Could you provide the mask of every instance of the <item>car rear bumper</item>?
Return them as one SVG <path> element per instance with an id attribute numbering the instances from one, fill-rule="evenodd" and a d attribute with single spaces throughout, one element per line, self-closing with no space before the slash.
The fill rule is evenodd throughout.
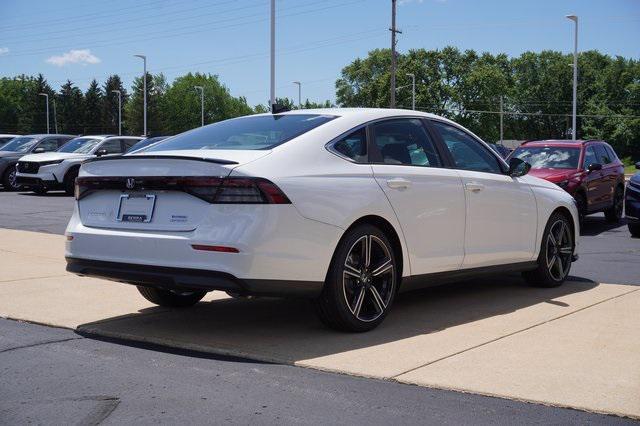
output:
<path id="1" fill-rule="evenodd" d="M 129 284 L 168 289 L 193 290 L 203 290 L 207 291 L 218 290 L 227 291 L 245 295 L 306 297 L 317 297 L 322 290 L 323 282 L 317 281 L 298 281 L 251 279 L 240 279 L 228 273 L 206 270 L 183 268 L 165 267 L 93 260 L 67 257 L 67 271 L 83 276 L 89 276 Z"/>

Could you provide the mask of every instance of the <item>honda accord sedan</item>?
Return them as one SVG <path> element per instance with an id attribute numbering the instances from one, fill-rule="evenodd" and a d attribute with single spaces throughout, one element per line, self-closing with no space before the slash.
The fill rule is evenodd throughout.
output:
<path id="1" fill-rule="evenodd" d="M 320 109 L 248 116 L 219 122 L 172 137 L 135 154 L 90 159 L 82 165 L 75 187 L 76 207 L 66 231 L 67 271 L 135 285 L 146 299 L 161 306 L 182 307 L 196 304 L 208 291 L 219 290 L 242 295 L 294 296 L 312 298 L 322 322 L 335 329 L 366 332 L 383 322 L 398 292 L 484 274 L 519 271 L 530 284 L 551 288 L 564 282 L 574 261 L 579 233 L 577 209 L 572 197 L 553 183 L 527 175 L 529 165 L 516 157 L 509 165 L 479 138 L 461 126 L 439 116 L 412 111 L 379 109 Z"/>

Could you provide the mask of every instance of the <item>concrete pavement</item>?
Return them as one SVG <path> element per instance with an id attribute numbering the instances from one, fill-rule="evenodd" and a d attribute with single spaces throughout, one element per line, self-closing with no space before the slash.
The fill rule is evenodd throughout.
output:
<path id="1" fill-rule="evenodd" d="M 82 333 L 250 358 L 439 388 L 451 389 L 640 418 L 640 314 L 640 287 L 574 280 L 557 289 L 536 289 L 525 286 L 517 276 L 463 283 L 400 296 L 383 326 L 373 332 L 357 335 L 337 333 L 324 329 L 315 318 L 308 302 L 297 300 L 261 299 L 231 299 L 215 292 L 195 307 L 187 310 L 175 310 L 153 307 L 142 298 L 132 286 L 73 276 L 64 272 L 63 236 L 0 229 L 0 316 L 75 329 Z"/>

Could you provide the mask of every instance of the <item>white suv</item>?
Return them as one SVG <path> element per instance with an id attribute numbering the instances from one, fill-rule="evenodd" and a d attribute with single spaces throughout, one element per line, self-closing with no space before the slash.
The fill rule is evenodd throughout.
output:
<path id="1" fill-rule="evenodd" d="M 27 155 L 18 162 L 16 178 L 19 185 L 28 186 L 35 192 L 43 194 L 52 189 L 64 189 L 69 195 L 73 194 L 75 181 L 81 164 L 84 160 L 101 156 L 122 154 L 143 138 L 137 137 L 98 135 L 94 136 L 84 136 L 72 139 L 55 152 Z"/>

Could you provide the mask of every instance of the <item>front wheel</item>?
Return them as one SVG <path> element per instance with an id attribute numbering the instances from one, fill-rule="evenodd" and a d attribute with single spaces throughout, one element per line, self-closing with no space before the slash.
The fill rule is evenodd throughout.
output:
<path id="1" fill-rule="evenodd" d="M 613 223 L 617 223 L 621 220 L 622 216 L 624 200 L 624 190 L 621 188 L 616 188 L 614 193 L 614 197 L 613 204 L 609 209 L 605 210 L 605 217 L 607 221 Z"/>
<path id="2" fill-rule="evenodd" d="M 154 304 L 165 307 L 189 307 L 194 305 L 200 301 L 207 293 L 203 291 L 188 291 L 172 290 L 149 287 L 141 286 L 137 286 L 138 290 L 143 297 Z"/>
<path id="3" fill-rule="evenodd" d="M 573 229 L 571 223 L 564 214 L 554 213 L 550 218 L 547 224 L 544 232 L 536 269 L 532 271 L 524 272 L 523 277 L 528 284 L 539 287 L 556 287 L 562 284 L 565 280 L 569 273 L 573 259 L 574 244 L 573 235 Z"/>
<path id="4" fill-rule="evenodd" d="M 331 263 L 322 294 L 316 301 L 317 313 L 323 323 L 332 328 L 344 331 L 361 332 L 373 329 L 383 321 L 391 306 L 395 296 L 399 273 L 396 259 L 392 245 L 384 233 L 373 225 L 361 225 L 349 231 L 340 242 Z"/>
<path id="5" fill-rule="evenodd" d="M 14 166 L 9 166 L 5 172 L 2 181 L 5 191 L 17 191 L 21 187 L 17 183 L 16 174 L 16 170 Z"/>

